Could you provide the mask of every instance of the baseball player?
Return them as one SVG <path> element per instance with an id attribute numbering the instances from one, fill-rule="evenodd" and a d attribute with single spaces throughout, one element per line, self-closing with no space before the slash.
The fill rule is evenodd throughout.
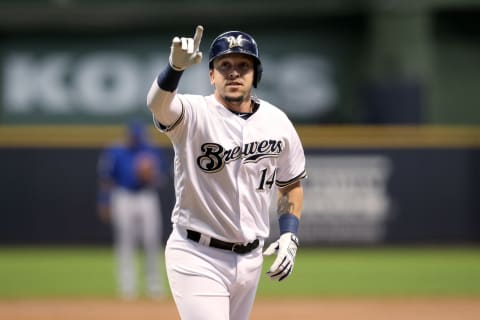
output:
<path id="1" fill-rule="evenodd" d="M 114 229 L 114 237 L 117 260 L 119 288 L 121 296 L 128 299 L 134 298 L 137 294 L 136 282 L 135 257 L 137 243 L 140 239 L 143 245 L 145 257 L 145 270 L 147 294 L 154 299 L 163 296 L 163 286 L 158 267 L 161 229 L 161 209 L 157 189 L 165 183 L 165 177 L 162 162 L 164 162 L 162 154 L 148 143 L 142 123 L 134 120 L 127 128 L 127 141 L 123 144 L 114 144 L 103 151 L 99 159 L 98 168 L 99 186 L 98 211 L 102 220 L 108 221 L 111 219 Z"/>
<path id="2" fill-rule="evenodd" d="M 296 131 L 284 112 L 271 104 L 254 96 L 253 90 L 261 81 L 262 67 L 255 40 L 245 32 L 229 31 L 218 36 L 211 44 L 209 56 L 209 78 L 214 91 L 212 95 L 204 96 L 177 93 L 178 83 L 185 69 L 201 62 L 202 54 L 199 49 L 204 27 L 197 26 L 194 37 L 173 37 L 168 64 L 153 83 L 147 97 L 147 104 L 153 115 L 155 126 L 171 139 L 175 153 L 175 179 L 176 201 L 172 215 L 173 230 L 167 242 L 165 254 L 168 280 L 181 319 L 236 320 L 249 318 L 261 272 L 263 259 L 262 248 L 269 233 L 269 208 L 272 192 L 279 190 L 278 206 L 280 237 L 265 250 L 264 255 L 278 254 L 267 274 L 270 278 L 281 281 L 292 273 L 298 243 L 297 234 L 303 199 L 303 190 L 300 181 L 306 176 L 304 151 Z"/>

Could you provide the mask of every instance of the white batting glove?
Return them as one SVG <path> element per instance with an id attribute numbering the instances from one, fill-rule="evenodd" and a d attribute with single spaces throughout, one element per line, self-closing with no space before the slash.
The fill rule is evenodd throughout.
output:
<path id="1" fill-rule="evenodd" d="M 169 60 L 170 65 L 174 70 L 181 71 L 186 69 L 194 64 L 200 63 L 202 59 L 202 52 L 199 51 L 199 47 L 203 33 L 203 27 L 199 25 L 196 27 L 196 31 L 194 37 L 190 38 L 182 37 L 183 38 L 175 37 L 172 41 L 171 50 Z"/>
<path id="2" fill-rule="evenodd" d="M 276 280 L 281 281 L 288 277 L 292 273 L 297 249 L 299 245 L 299 241 L 296 235 L 290 232 L 288 232 L 281 235 L 279 239 L 273 243 L 264 251 L 263 255 L 267 256 L 271 255 L 276 252 L 277 253 L 277 257 L 270 268 L 267 274 L 272 280 Z"/>

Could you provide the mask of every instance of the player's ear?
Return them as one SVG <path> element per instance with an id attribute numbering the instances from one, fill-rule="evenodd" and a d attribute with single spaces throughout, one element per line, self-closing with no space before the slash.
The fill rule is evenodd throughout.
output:
<path id="1" fill-rule="evenodd" d="M 214 86 L 214 69 L 209 69 L 209 76 L 211 85 Z"/>

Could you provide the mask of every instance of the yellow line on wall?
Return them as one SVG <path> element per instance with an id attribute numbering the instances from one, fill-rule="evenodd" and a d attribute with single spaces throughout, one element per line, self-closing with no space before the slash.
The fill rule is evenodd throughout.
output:
<path id="1" fill-rule="evenodd" d="M 480 147 L 480 126 L 323 126 L 321 127 L 301 126 L 297 129 L 305 147 L 353 148 L 434 148 L 449 148 Z"/>
<path id="2" fill-rule="evenodd" d="M 461 148 L 480 147 L 480 126 L 337 126 L 329 125 L 327 126 L 297 126 L 298 132 L 303 143 L 306 148 Z M 104 146 L 123 137 L 125 128 L 119 125 L 5 125 L 0 127 L 0 147 L 29 148 L 34 147 L 43 148 L 50 147 L 69 148 L 90 147 L 95 148 Z M 155 144 L 166 147 L 171 146 L 169 139 L 151 126 L 149 129 L 153 140 Z"/>
<path id="3" fill-rule="evenodd" d="M 40 148 L 49 147 L 73 148 L 86 147 L 103 147 L 109 144 L 113 141 L 122 139 L 125 134 L 125 127 L 120 125 L 49 125 L 10 125 L 6 126 L 0 126 L 0 147 L 25 147 L 23 148 L 38 147 Z M 150 131 L 152 140 L 155 144 L 163 146 L 171 146 L 170 142 L 167 137 L 156 130 L 152 124 Z"/>

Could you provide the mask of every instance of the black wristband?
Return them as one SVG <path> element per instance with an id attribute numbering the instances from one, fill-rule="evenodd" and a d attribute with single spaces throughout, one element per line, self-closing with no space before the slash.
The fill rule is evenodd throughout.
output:
<path id="1" fill-rule="evenodd" d="M 174 69 L 169 65 L 171 64 L 167 64 L 167 66 L 162 71 L 157 78 L 157 83 L 161 89 L 172 92 L 176 90 L 178 86 L 181 77 L 183 73 L 183 69 L 182 71 L 178 71 Z"/>

